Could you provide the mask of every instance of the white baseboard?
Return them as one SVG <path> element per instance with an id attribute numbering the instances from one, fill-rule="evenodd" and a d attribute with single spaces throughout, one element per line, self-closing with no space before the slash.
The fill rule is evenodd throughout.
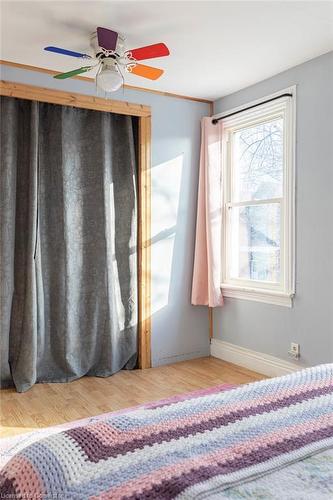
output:
<path id="1" fill-rule="evenodd" d="M 211 341 L 211 356 L 227 361 L 257 372 L 271 377 L 284 375 L 301 369 L 304 367 L 296 363 L 289 362 L 269 355 L 248 349 L 217 339 L 212 338 Z"/>

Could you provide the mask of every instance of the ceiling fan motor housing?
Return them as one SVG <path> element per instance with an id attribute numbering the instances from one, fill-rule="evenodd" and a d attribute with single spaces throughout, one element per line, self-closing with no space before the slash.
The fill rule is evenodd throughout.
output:
<path id="1" fill-rule="evenodd" d="M 113 51 L 104 49 L 104 48 L 99 46 L 98 41 L 97 33 L 96 31 L 92 33 L 90 38 L 91 56 L 99 58 L 111 57 L 115 58 L 120 56 L 125 50 L 125 39 L 124 35 L 118 34 L 116 49 Z"/>

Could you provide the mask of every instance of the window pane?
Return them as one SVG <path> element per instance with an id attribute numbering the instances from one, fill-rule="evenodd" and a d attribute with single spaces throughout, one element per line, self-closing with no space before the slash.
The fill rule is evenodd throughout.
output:
<path id="1" fill-rule="evenodd" d="M 241 129 L 233 134 L 233 166 L 234 170 L 233 189 L 233 201 L 243 201 L 267 199 L 278 197 L 282 197 L 283 193 L 283 119 L 276 119 L 272 121 Z"/>
<path id="2" fill-rule="evenodd" d="M 280 206 L 277 202 L 273 204 L 269 204 L 245 206 L 232 208 L 231 219 L 231 241 L 230 270 L 231 278 L 235 278 L 268 282 L 279 283 L 280 279 Z"/>

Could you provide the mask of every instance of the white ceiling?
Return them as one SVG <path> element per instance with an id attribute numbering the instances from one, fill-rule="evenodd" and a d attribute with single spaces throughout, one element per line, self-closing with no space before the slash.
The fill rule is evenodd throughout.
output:
<path id="1" fill-rule="evenodd" d="M 41 49 L 48 44 L 85 52 L 89 46 L 89 35 L 98 26 L 108 27 L 126 35 L 128 49 L 161 41 L 168 45 L 171 53 L 170 57 L 152 60 L 145 63 L 166 69 L 165 73 L 159 81 L 153 82 L 131 75 L 126 75 L 126 82 L 133 85 L 198 97 L 212 99 L 231 93 L 333 49 L 333 2 L 309 1 L 185 1 L 181 2 L 175 1 L 117 1 L 16 1 L 1 1 L 1 30 L 2 34 L 1 59 L 55 70 L 64 71 L 78 67 L 78 60 L 45 52 Z"/>

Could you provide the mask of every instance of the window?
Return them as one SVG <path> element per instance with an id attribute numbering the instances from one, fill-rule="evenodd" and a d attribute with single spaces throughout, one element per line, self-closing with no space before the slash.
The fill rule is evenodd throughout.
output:
<path id="1" fill-rule="evenodd" d="M 293 98 L 282 97 L 269 103 L 257 106 L 247 111 L 243 111 L 223 120 L 223 182 L 224 190 L 222 270 L 222 288 L 225 296 L 235 297 L 291 306 L 294 289 L 294 147 Z"/>

